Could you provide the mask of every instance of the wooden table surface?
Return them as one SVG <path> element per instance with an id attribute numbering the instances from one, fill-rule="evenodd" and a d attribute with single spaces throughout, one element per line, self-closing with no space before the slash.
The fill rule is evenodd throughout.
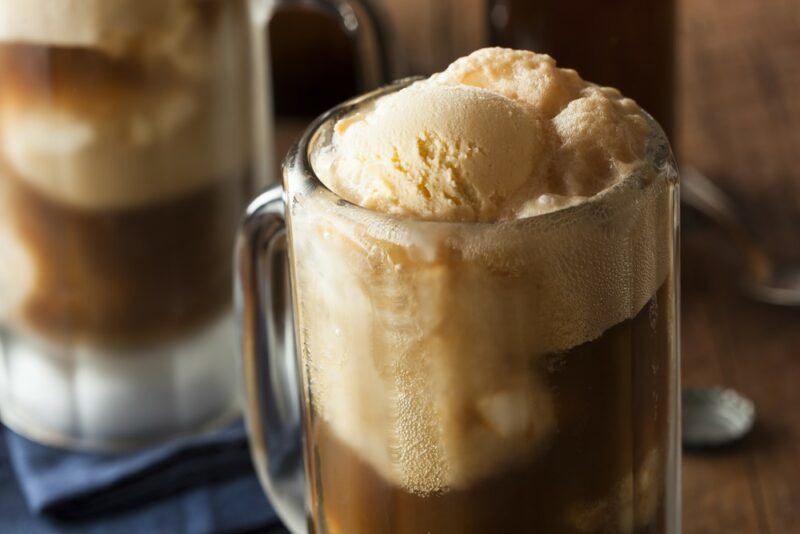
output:
<path id="1" fill-rule="evenodd" d="M 735 387 L 755 402 L 759 419 L 750 437 L 736 447 L 714 453 L 684 455 L 683 483 L 684 533 L 800 533 L 800 310 L 759 305 L 741 297 L 736 284 L 737 256 L 713 228 L 690 225 L 683 233 L 683 386 L 722 384 Z M 800 260 L 800 78 L 800 3 L 796 0 L 682 0 L 679 11 L 679 103 L 677 147 L 683 161 L 695 164 L 730 192 L 745 211 L 760 239 L 777 255 Z"/>

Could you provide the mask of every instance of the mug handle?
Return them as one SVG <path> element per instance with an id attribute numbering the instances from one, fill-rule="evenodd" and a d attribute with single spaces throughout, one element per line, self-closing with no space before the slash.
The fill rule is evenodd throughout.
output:
<path id="1" fill-rule="evenodd" d="M 272 127 L 273 127 L 272 88 L 268 49 L 269 45 L 268 30 L 269 23 L 274 14 L 282 8 L 294 6 L 313 6 L 339 22 L 340 26 L 352 43 L 357 54 L 356 69 L 360 93 L 370 90 L 389 82 L 389 63 L 385 29 L 380 16 L 369 0 L 247 0 L 248 17 L 251 27 L 251 46 L 254 52 L 251 65 L 254 78 L 252 99 L 254 104 L 255 123 L 254 127 L 255 175 L 260 185 L 269 185 L 275 181 L 270 179 L 274 163 Z"/>
<path id="2" fill-rule="evenodd" d="M 240 331 L 242 373 L 244 380 L 245 420 L 250 438 L 251 451 L 261 483 L 278 515 L 293 533 L 302 534 L 307 532 L 305 475 L 301 443 L 302 432 L 298 369 L 295 349 L 287 250 L 284 191 L 280 185 L 264 191 L 249 205 L 237 239 L 235 254 L 235 305 Z"/>

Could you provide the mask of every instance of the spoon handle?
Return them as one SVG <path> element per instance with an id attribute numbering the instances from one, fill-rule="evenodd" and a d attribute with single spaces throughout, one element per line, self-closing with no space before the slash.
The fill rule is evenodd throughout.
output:
<path id="1" fill-rule="evenodd" d="M 745 256 L 750 275 L 756 280 L 764 280 L 771 274 L 773 266 L 772 262 L 764 250 L 744 225 L 731 198 L 713 182 L 695 167 L 691 166 L 684 166 L 681 173 L 681 197 L 683 202 L 703 214 L 724 230 Z"/>

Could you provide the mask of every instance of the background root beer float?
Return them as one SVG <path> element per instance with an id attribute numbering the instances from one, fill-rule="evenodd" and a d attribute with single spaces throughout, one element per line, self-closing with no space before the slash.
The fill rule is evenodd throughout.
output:
<path id="1" fill-rule="evenodd" d="M 9 1 L 0 5 L 0 289 L 0 316 L 3 366 L 0 385 L 3 421 L 28 435 L 52 442 L 104 447 L 133 446 L 221 421 L 235 412 L 234 344 L 230 318 L 230 254 L 235 226 L 253 186 L 249 57 L 246 9 L 243 1 L 144 0 L 84 0 L 79 2 Z"/>

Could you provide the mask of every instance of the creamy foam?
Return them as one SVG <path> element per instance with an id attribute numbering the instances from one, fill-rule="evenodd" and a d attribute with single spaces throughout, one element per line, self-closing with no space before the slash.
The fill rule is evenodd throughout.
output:
<path id="1" fill-rule="evenodd" d="M 116 113 L 78 113 L 52 106 L 0 106 L 0 150 L 3 160 L 13 171 L 16 178 L 29 184 L 46 196 L 80 208 L 101 209 L 133 207 L 161 201 L 199 189 L 221 179 L 238 179 L 248 164 L 250 153 L 248 123 L 237 87 L 231 87 L 216 94 L 197 94 L 184 90 L 121 102 Z"/>
<path id="2" fill-rule="evenodd" d="M 547 447 L 559 427 L 542 365 L 544 355 L 562 352 L 598 338 L 609 328 L 635 316 L 667 279 L 672 255 L 671 182 L 675 177 L 668 146 L 655 125 L 633 103 L 612 90 L 583 83 L 573 71 L 559 70 L 548 56 L 496 49 L 477 52 L 430 79 L 360 107 L 334 125 L 324 125 L 311 156 L 315 169 L 334 192 L 371 210 L 350 206 L 323 188 L 310 188 L 304 175 L 290 171 L 287 180 L 296 270 L 295 281 L 304 366 L 313 408 L 345 443 L 388 481 L 420 495 L 463 488 L 531 459 Z M 454 178 L 470 180 L 472 195 L 448 203 L 467 188 L 450 187 Z M 438 157 L 426 158 L 429 138 L 436 138 Z M 508 186 L 508 195 L 480 198 L 483 188 L 495 193 Z M 461 220 L 467 223 L 424 221 L 414 219 Z M 494 218 L 502 220 L 491 224 L 470 223 Z M 511 136 L 529 128 L 521 141 Z M 492 162 L 501 153 L 511 160 Z"/>
<path id="3" fill-rule="evenodd" d="M 192 0 L 95 0 L 71 2 L 27 1 L 3 3 L 0 7 L 0 52 L 6 55 L 0 102 L 0 155 L 16 177 L 54 199 L 80 208 L 109 209 L 133 207 L 158 202 L 205 187 L 215 180 L 241 177 L 250 159 L 245 19 L 238 2 L 227 2 L 204 8 L 205 16 L 201 17 L 201 4 Z M 29 43 L 49 47 L 38 55 L 24 47 Z"/>
<path id="4" fill-rule="evenodd" d="M 97 49 L 114 56 L 126 54 L 157 55 L 170 58 L 178 64 L 194 63 L 186 49 L 185 44 L 187 34 L 196 31 L 200 22 L 197 11 L 193 6 L 197 0 L 58 0 L 6 0 L 0 3 L 0 41 L 52 46 L 88 48 Z"/>

